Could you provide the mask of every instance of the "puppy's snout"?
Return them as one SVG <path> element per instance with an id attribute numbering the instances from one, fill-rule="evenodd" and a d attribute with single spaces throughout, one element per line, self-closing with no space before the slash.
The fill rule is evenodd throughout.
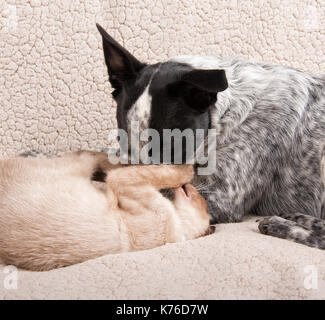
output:
<path id="1" fill-rule="evenodd" d="M 215 233 L 216 228 L 215 225 L 210 225 L 208 229 L 209 233 L 210 234 L 211 234 Z"/>
<path id="2" fill-rule="evenodd" d="M 193 195 L 194 196 L 197 192 L 196 189 L 193 185 L 189 184 L 187 184 L 175 189 L 175 196 L 179 196 L 188 200 L 191 200 Z"/>
<path id="3" fill-rule="evenodd" d="M 209 225 L 209 227 L 208 227 L 203 235 L 204 236 L 210 235 L 214 233 L 215 231 L 215 226 L 213 225 Z"/>
<path id="4" fill-rule="evenodd" d="M 188 196 L 189 197 L 194 196 L 199 193 L 197 191 L 197 190 L 193 185 L 188 183 L 189 184 L 187 184 L 184 186 L 182 187 L 184 188 L 186 193 Z"/>

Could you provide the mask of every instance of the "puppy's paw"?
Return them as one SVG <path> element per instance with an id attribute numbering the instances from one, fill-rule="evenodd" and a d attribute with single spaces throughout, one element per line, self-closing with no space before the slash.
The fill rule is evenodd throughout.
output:
<path id="1" fill-rule="evenodd" d="M 182 165 L 181 167 L 181 171 L 182 185 L 191 182 L 194 176 L 195 171 L 194 170 L 193 165 Z"/>

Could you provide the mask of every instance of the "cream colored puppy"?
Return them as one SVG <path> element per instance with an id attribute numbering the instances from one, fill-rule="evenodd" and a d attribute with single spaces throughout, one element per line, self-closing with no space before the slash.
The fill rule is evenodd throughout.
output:
<path id="1" fill-rule="evenodd" d="M 16 158 L 0 161 L 0 259 L 5 263 L 32 270 L 48 270 L 77 263 L 106 254 L 148 249 L 168 243 L 196 238 L 206 233 L 209 227 L 209 219 L 206 203 L 193 186 L 185 183 L 190 182 L 193 176 L 193 167 L 188 165 L 130 166 L 121 167 L 108 165 L 107 154 L 84 151 L 67 154 L 60 158 L 50 159 Z M 91 181 L 92 174 L 103 169 L 106 173 L 106 184 L 99 185 Z M 161 195 L 159 189 L 175 188 L 175 199 L 171 201 Z"/>

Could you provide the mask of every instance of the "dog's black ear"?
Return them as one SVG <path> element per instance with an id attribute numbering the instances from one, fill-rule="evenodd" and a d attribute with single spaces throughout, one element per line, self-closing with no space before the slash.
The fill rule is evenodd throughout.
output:
<path id="1" fill-rule="evenodd" d="M 216 69 L 210 70 L 199 69 L 197 70 L 193 70 L 187 73 L 182 76 L 181 80 L 190 83 L 198 88 L 207 92 L 211 92 L 215 93 L 223 91 L 228 88 L 228 83 L 226 77 L 225 70 L 214 70 Z"/>
<path id="2" fill-rule="evenodd" d="M 98 24 L 96 24 L 97 28 L 101 35 L 103 40 L 103 48 L 105 60 L 107 67 L 110 81 L 113 88 L 119 90 L 122 86 L 124 81 L 133 77 L 146 65 L 139 61 L 116 41 Z"/>
<path id="3" fill-rule="evenodd" d="M 191 107 L 201 112 L 205 112 L 207 108 L 214 104 L 217 100 L 217 93 L 223 91 L 228 88 L 228 84 L 224 70 L 212 70 L 196 69 L 183 74 L 179 81 L 173 83 L 168 86 L 169 93 L 174 96 L 182 96 L 187 104 Z"/>

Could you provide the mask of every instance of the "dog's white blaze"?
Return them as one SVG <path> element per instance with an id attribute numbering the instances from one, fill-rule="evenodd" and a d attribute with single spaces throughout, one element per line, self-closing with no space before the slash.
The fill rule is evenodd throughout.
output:
<path id="1" fill-rule="evenodd" d="M 130 109 L 128 113 L 128 119 L 129 121 L 136 120 L 140 122 L 140 127 L 143 128 L 143 126 L 148 127 L 148 122 L 151 110 L 151 105 L 152 97 L 149 93 L 149 84 L 145 89 L 144 91 L 138 99 Z"/>
<path id="2" fill-rule="evenodd" d="M 149 90 L 150 82 L 138 99 L 130 109 L 127 116 L 128 121 L 128 128 L 129 136 L 133 131 L 133 134 L 137 134 L 141 135 L 141 133 L 149 127 L 149 121 L 151 109 L 151 105 L 152 97 L 149 93 Z M 144 146 L 146 142 L 140 139 L 136 144 L 132 144 L 132 139 L 130 135 L 128 143 L 133 145 L 131 147 L 137 155 Z M 147 159 L 143 159 L 144 161 Z"/>

